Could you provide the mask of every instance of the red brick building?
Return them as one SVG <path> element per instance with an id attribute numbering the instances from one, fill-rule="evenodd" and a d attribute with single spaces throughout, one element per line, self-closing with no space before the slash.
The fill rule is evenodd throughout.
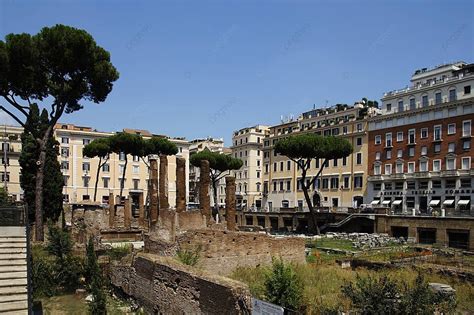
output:
<path id="1" fill-rule="evenodd" d="M 425 69 L 419 70 L 411 77 L 412 87 L 386 93 L 382 99 L 382 114 L 370 119 L 369 124 L 368 194 L 366 199 L 375 207 L 379 206 L 391 208 L 394 213 L 417 213 L 429 215 L 433 212 L 444 213 L 448 215 L 473 215 L 474 188 L 473 184 L 474 170 L 474 159 L 472 145 L 474 114 L 474 92 L 470 91 L 474 84 L 474 65 L 461 62 L 440 66 L 430 70 Z"/>

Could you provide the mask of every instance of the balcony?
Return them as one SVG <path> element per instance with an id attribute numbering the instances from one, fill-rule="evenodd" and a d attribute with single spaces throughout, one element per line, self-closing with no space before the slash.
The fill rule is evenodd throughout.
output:
<path id="1" fill-rule="evenodd" d="M 430 172 L 426 171 L 423 171 L 419 172 L 415 172 L 414 175 L 415 178 L 430 178 L 431 176 Z"/>
<path id="2" fill-rule="evenodd" d="M 441 177 L 454 177 L 459 176 L 459 174 L 458 170 L 443 170 L 445 171 L 441 171 Z"/>
<path id="3" fill-rule="evenodd" d="M 393 175 L 392 173 L 391 179 L 405 179 L 405 174 L 403 173 L 394 173 Z"/>

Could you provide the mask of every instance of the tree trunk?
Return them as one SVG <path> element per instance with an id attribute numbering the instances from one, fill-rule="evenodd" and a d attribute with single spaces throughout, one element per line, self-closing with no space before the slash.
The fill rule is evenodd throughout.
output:
<path id="1" fill-rule="evenodd" d="M 38 167 L 36 173 L 35 201 L 35 241 L 44 241 L 43 213 L 43 188 L 44 172 L 46 157 L 46 148 L 48 139 L 52 130 L 52 126 L 49 126 L 44 135 L 42 139 L 36 139 L 38 143 L 40 151 L 39 156 L 37 162 Z"/>
<path id="2" fill-rule="evenodd" d="M 126 170 L 128 162 L 128 158 L 126 154 L 125 156 L 125 161 L 124 168 L 121 181 L 120 192 L 120 202 L 121 204 L 121 200 L 124 187 L 125 178 Z"/>
<path id="3" fill-rule="evenodd" d="M 306 184 L 306 169 L 302 167 L 302 182 L 301 184 L 302 188 L 311 216 L 312 221 L 316 234 L 319 235 L 320 231 L 317 223 L 316 214 L 314 211 L 313 205 L 310 197 L 308 192 L 308 188 L 309 188 Z"/>
<path id="4" fill-rule="evenodd" d="M 217 185 L 218 179 L 216 178 L 212 178 L 213 197 L 214 199 L 214 209 L 217 214 L 218 216 L 219 214 L 219 210 L 217 194 Z"/>
<path id="5" fill-rule="evenodd" d="M 96 199 L 96 198 L 98 186 L 99 175 L 101 166 L 102 158 L 103 157 L 99 157 L 98 169 L 97 170 L 96 175 L 96 179 L 94 189 L 94 197 L 93 199 L 95 203 Z"/>

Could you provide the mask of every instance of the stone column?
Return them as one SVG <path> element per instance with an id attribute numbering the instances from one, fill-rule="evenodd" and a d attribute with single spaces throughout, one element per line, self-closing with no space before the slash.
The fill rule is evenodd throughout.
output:
<path id="1" fill-rule="evenodd" d="M 184 212 L 186 209 L 186 172 L 185 174 L 186 166 L 186 160 L 181 157 L 176 157 L 176 212 Z"/>
<path id="2" fill-rule="evenodd" d="M 150 201 L 150 219 L 151 223 L 156 223 L 158 219 L 159 209 L 158 186 L 158 166 L 157 159 L 153 158 L 154 159 L 150 159 L 150 182 L 149 186 L 150 192 L 149 191 Z"/>
<path id="3" fill-rule="evenodd" d="M 205 160 L 201 160 L 200 167 L 199 198 L 201 213 L 206 216 L 207 220 L 211 219 L 210 196 L 209 190 L 210 188 L 210 170 L 209 161 Z"/>
<path id="4" fill-rule="evenodd" d="M 168 160 L 166 155 L 160 155 L 159 176 L 159 200 L 160 208 L 163 209 L 168 209 L 169 207 L 168 196 Z"/>
<path id="5" fill-rule="evenodd" d="M 124 210 L 124 225 L 125 229 L 130 229 L 131 227 L 131 218 L 132 214 L 131 207 L 131 200 L 130 196 L 125 199 Z"/>
<path id="6" fill-rule="evenodd" d="M 145 217 L 144 200 L 144 196 L 142 192 L 139 196 L 139 201 L 138 199 L 139 205 L 139 217 L 138 222 L 140 227 L 144 227 L 145 225 Z"/>
<path id="7" fill-rule="evenodd" d="M 236 229 L 236 194 L 235 177 L 231 176 L 227 176 L 225 179 L 226 183 L 226 197 L 225 201 L 226 205 L 226 217 L 227 229 L 233 231 Z"/>
<path id="8" fill-rule="evenodd" d="M 114 228 L 115 214 L 115 208 L 114 195 L 113 193 L 109 193 L 109 228 Z"/>

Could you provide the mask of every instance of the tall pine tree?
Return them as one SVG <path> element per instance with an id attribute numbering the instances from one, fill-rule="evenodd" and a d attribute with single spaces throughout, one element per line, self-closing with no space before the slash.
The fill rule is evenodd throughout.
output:
<path id="1" fill-rule="evenodd" d="M 26 126 L 21 136 L 22 144 L 22 150 L 19 161 L 22 172 L 20 180 L 21 186 L 24 192 L 24 200 L 28 207 L 30 223 L 35 221 L 35 199 L 36 177 L 40 149 L 35 137 L 44 132 L 48 125 L 49 120 L 47 111 L 43 110 L 40 115 L 38 105 L 32 104 L 29 117 L 26 122 Z M 59 150 L 59 143 L 55 140 L 53 136 L 50 136 L 47 142 L 45 169 L 45 173 L 48 179 L 44 181 L 43 198 L 43 208 L 45 220 L 49 219 L 57 221 L 62 211 L 62 191 L 64 182 L 60 167 L 58 160 Z"/>

